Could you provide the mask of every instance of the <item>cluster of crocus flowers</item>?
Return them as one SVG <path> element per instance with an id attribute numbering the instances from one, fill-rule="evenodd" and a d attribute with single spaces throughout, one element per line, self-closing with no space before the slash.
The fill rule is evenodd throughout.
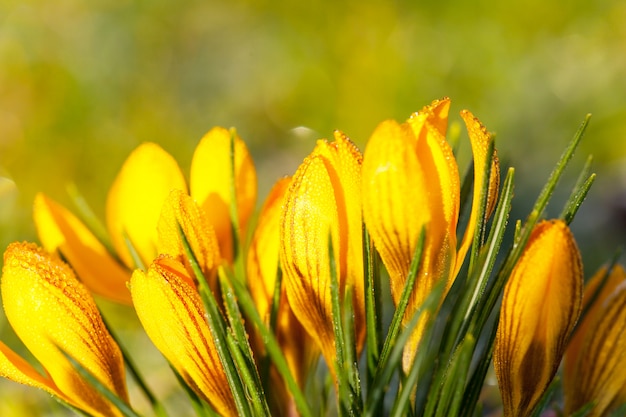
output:
<path id="1" fill-rule="evenodd" d="M 387 271 L 392 301 L 400 305 L 418 247 L 422 252 L 406 310 L 398 309 L 395 319 L 407 326 L 440 283 L 445 298 L 461 271 L 468 271 L 468 279 L 456 281 L 462 289 L 477 273 L 488 224 L 499 197 L 500 168 L 491 134 L 469 111 L 461 111 L 473 153 L 473 195 L 466 222 L 462 222 L 461 183 L 456 157 L 446 138 L 450 101 L 446 98 L 432 102 L 403 123 L 384 121 L 373 132 L 363 154 L 343 132 L 335 132 L 334 141 L 320 140 L 292 176 L 277 181 L 260 211 L 253 233 L 247 231 L 256 200 L 256 171 L 245 144 L 232 129 L 214 128 L 199 142 L 192 159 L 189 184 L 175 160 L 155 143 L 141 144 L 125 161 L 109 192 L 106 207 L 106 230 L 96 235 L 74 214 L 42 193 L 35 198 L 34 218 L 44 250 L 29 244 L 13 244 L 6 250 L 1 288 L 7 317 L 18 335 L 47 371 L 43 377 L 9 348 L 0 344 L 0 375 L 45 390 L 71 406 L 95 416 L 124 414 L 79 375 L 68 355 L 128 405 L 122 354 L 106 329 L 90 292 L 123 304 L 132 305 L 146 333 L 189 390 L 190 396 L 220 415 L 312 414 L 301 400 L 317 358 L 322 355 L 335 382 L 339 408 L 353 407 L 351 414 L 379 415 L 394 371 L 411 394 L 398 395 L 417 404 L 431 394 L 408 384 L 420 349 L 430 349 L 430 343 L 421 343 L 439 311 L 435 307 L 422 315 L 400 351 L 394 348 L 396 334 L 385 340 L 376 318 L 377 285 L 368 286 L 372 265 L 364 255 L 376 249 Z M 483 338 L 494 346 L 494 362 L 505 416 L 525 416 L 533 410 L 555 374 L 566 350 L 565 411 L 572 412 L 594 400 L 596 416 L 619 404 L 626 396 L 617 364 L 626 353 L 621 333 L 626 329 L 624 271 L 616 266 L 598 293 L 600 277 L 591 281 L 582 300 L 582 269 L 579 252 L 565 221 L 543 221 L 535 227 L 504 289 L 497 335 Z M 452 360 L 434 360 L 437 377 L 468 377 L 475 341 L 483 330 L 473 322 L 454 338 Z M 368 369 L 368 393 L 363 395 L 355 372 L 367 338 L 368 354 L 386 360 L 392 370 Z M 590 309 L 577 330 L 573 332 L 583 304 Z M 459 378 L 456 394 L 472 385 Z M 592 364 L 600 362 L 612 372 L 599 372 Z M 467 254 L 474 243 L 477 255 L 467 262 Z M 458 364 L 459 357 L 468 357 L 467 364 Z M 499 208 L 494 218 L 507 217 Z"/>
<path id="2" fill-rule="evenodd" d="M 231 263 L 234 257 L 230 207 L 233 198 L 237 201 L 239 233 L 244 237 L 248 220 L 254 210 L 257 188 L 255 167 L 244 143 L 233 131 L 217 127 L 208 132 L 197 146 L 191 164 L 189 190 L 184 176 L 175 159 L 155 143 L 144 143 L 134 150 L 125 162 L 109 191 L 106 206 L 106 221 L 108 234 L 114 253 L 108 252 L 105 242 L 101 242 L 79 218 L 42 193 L 35 198 L 34 213 L 35 222 L 42 245 L 47 250 L 60 252 L 91 291 L 106 298 L 127 304 L 132 302 L 127 286 L 132 270 L 150 265 L 160 252 L 172 250 L 172 234 L 160 238 L 158 225 L 161 217 L 164 203 L 173 190 L 179 190 L 191 196 L 202 210 L 202 221 L 214 229 L 219 247 L 219 258 Z M 234 165 L 231 161 L 231 142 L 234 149 Z M 235 190 L 237 196 L 231 196 L 231 189 Z"/>

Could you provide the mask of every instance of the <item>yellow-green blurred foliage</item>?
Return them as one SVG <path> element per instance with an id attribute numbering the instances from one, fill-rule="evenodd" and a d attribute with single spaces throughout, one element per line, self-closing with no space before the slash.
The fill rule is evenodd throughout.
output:
<path id="1" fill-rule="evenodd" d="M 342 129 L 362 148 L 376 124 L 387 118 L 404 119 L 436 97 L 451 96 L 455 115 L 464 107 L 475 113 L 496 136 L 501 157 L 518 167 L 517 216 L 524 215 L 556 159 L 588 111 L 594 115 L 577 162 L 579 167 L 586 153 L 594 153 L 599 178 L 573 227 L 592 270 L 624 239 L 626 203 L 622 203 L 620 220 L 617 201 L 626 194 L 626 3 L 622 0 L 572 1 L 513 0 L 509 1 L 376 1 L 198 0 L 194 1 L 70 0 L 5 0 L 0 3 L 0 178 L 0 242 L 2 249 L 12 240 L 35 239 L 30 210 L 34 194 L 40 190 L 71 207 L 65 186 L 75 183 L 98 215 L 102 216 L 106 191 L 126 155 L 142 141 L 156 141 L 179 160 L 185 173 L 197 140 L 214 125 L 235 126 L 255 156 L 263 194 L 277 177 L 291 173 L 312 147 L 314 138 L 332 136 L 332 129 Z"/>

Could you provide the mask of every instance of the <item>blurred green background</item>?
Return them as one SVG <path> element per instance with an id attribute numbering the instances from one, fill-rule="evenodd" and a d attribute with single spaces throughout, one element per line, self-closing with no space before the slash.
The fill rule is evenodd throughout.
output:
<path id="1" fill-rule="evenodd" d="M 186 173 L 197 141 L 214 125 L 235 126 L 248 144 L 255 159 L 261 183 L 260 202 L 274 180 L 293 171 L 319 137 L 330 137 L 334 128 L 344 130 L 362 149 L 377 123 L 387 118 L 402 120 L 435 98 L 452 97 L 454 121 L 462 108 L 471 109 L 496 136 L 501 160 L 517 167 L 516 217 L 524 217 L 557 158 L 587 112 L 594 116 L 574 164 L 580 168 L 588 153 L 594 153 L 598 179 L 572 227 L 582 247 L 587 272 L 595 270 L 626 238 L 626 2 L 620 0 L 566 1 L 513 0 L 508 2 L 482 1 L 263 1 L 185 1 L 80 0 L 0 1 L 0 242 L 2 249 L 12 240 L 36 240 L 31 218 L 33 195 L 39 190 L 68 205 L 67 183 L 75 183 L 98 214 L 102 216 L 106 192 L 126 156 L 141 142 L 154 140 L 174 155 Z M 558 195 L 549 214 L 557 215 L 569 189 Z M 570 184 L 578 172 L 570 168 Z"/>

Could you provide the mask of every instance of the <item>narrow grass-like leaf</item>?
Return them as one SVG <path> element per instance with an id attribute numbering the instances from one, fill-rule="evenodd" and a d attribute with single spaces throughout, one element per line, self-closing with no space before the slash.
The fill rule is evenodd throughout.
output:
<path id="1" fill-rule="evenodd" d="M 84 222 L 88 229 L 92 232 L 99 242 L 103 244 L 109 254 L 119 260 L 114 249 L 105 226 L 96 215 L 91 208 L 84 197 L 80 192 L 75 183 L 69 183 L 66 187 L 67 192 L 76 208 L 79 219 Z"/>
<path id="2" fill-rule="evenodd" d="M 542 413 L 557 390 L 559 389 L 561 384 L 560 379 L 557 375 L 552 381 L 542 396 L 533 410 L 531 415 L 528 417 L 539 417 Z"/>
<path id="3" fill-rule="evenodd" d="M 480 186 L 480 195 L 476 226 L 474 232 L 468 274 L 471 275 L 475 267 L 476 262 L 478 261 L 479 251 L 482 246 L 486 232 L 486 224 L 487 218 L 486 213 L 488 201 L 490 186 L 492 165 L 494 157 L 494 141 L 491 140 L 486 152 L 485 165 L 481 168 L 485 174 L 483 175 L 483 184 L 474 184 L 474 188 Z"/>
<path id="4" fill-rule="evenodd" d="M 585 417 L 589 415 L 593 409 L 595 405 L 593 402 L 592 402 L 585 405 L 571 415 L 570 417 Z M 615 413 L 616 412 L 612 413 L 607 417 L 623 417 L 626 412 L 626 408 L 624 408 L 621 412 Z M 620 409 L 616 410 L 614 411 L 619 411 L 619 410 Z"/>
<path id="5" fill-rule="evenodd" d="M 142 260 L 139 254 L 127 233 L 124 230 L 123 237 L 125 244 L 128 249 L 135 268 L 145 270 L 147 269 Z"/>
<path id="6" fill-rule="evenodd" d="M 437 406 L 435 416 L 441 417 L 454 416 L 458 415 L 459 410 L 461 406 L 468 373 L 475 344 L 475 339 L 471 334 L 467 334 L 448 364 L 448 368 Z"/>
<path id="7" fill-rule="evenodd" d="M 156 416 L 161 417 L 165 417 L 166 413 L 162 403 L 160 403 L 143 378 L 128 351 L 117 335 L 108 323 L 103 314 L 101 312 L 102 319 L 105 326 L 113 339 L 118 345 L 123 357 L 127 369 L 151 405 Z"/>
<path id="8" fill-rule="evenodd" d="M 336 352 L 335 363 L 328 366 L 334 366 L 335 373 L 337 380 L 337 389 L 339 413 L 340 416 L 344 415 L 355 416 L 358 408 L 357 403 L 361 400 L 356 398 L 356 394 L 350 384 L 350 375 L 352 374 L 347 352 L 350 347 L 346 345 L 346 330 L 342 319 L 344 308 L 352 308 L 352 303 L 342 306 L 342 300 L 341 293 L 332 244 L 332 242 L 329 235 L 328 252 L 329 256 L 331 284 L 330 287 L 331 292 L 332 320 Z M 354 311 L 346 313 L 354 316 Z"/>
<path id="9" fill-rule="evenodd" d="M 283 278 L 282 270 L 279 265 L 277 269 L 271 306 L 270 307 L 269 326 L 269 330 L 272 334 L 276 334 L 276 329 L 278 317 L 278 312 L 281 300 L 282 286 L 282 276 Z M 271 358 L 265 353 L 261 360 L 260 371 L 261 379 L 265 391 L 269 393 L 269 388 L 268 384 L 271 382 L 270 377 Z"/>
<path id="10" fill-rule="evenodd" d="M 238 412 L 240 416 L 252 417 L 252 412 L 242 383 L 227 344 L 227 324 L 219 309 L 217 302 L 200 267 L 187 239 L 179 225 L 179 231 L 185 253 L 189 260 L 190 264 L 199 283 L 200 293 L 207 315 L 207 321 L 212 334 L 217 353 L 223 366 L 233 397 Z"/>
<path id="11" fill-rule="evenodd" d="M 90 384 L 104 397 L 116 407 L 124 417 L 141 417 L 131 407 L 97 379 L 92 373 L 85 368 L 70 355 L 59 347 L 59 349 L 69 361 L 79 374 Z"/>
<path id="12" fill-rule="evenodd" d="M 355 332 L 355 316 L 352 302 L 353 298 L 353 294 L 352 287 L 348 285 L 345 289 L 342 316 L 342 324 L 344 332 L 344 363 L 343 367 L 346 373 L 349 388 L 351 393 L 350 410 L 351 415 L 361 416 L 363 407 L 362 398 L 356 345 Z"/>
<path id="13" fill-rule="evenodd" d="M 380 276 L 380 264 L 375 250 L 373 244 L 367 231 L 364 226 L 363 231 L 363 240 L 365 267 L 365 300 L 366 322 L 366 361 L 367 365 L 366 380 L 369 387 L 373 380 L 380 357 L 382 330 L 382 302 Z"/>
<path id="14" fill-rule="evenodd" d="M 391 416 L 405 416 L 411 414 L 411 400 L 414 396 L 414 415 L 422 415 L 428 391 L 430 391 L 432 376 L 439 365 L 438 353 L 443 335 L 437 328 L 437 321 L 440 317 L 431 315 L 425 326 L 424 334 L 417 347 L 416 354 L 406 377 L 401 381 L 401 385 L 391 410 Z M 444 289 L 443 280 L 436 285 L 424 304 L 420 313 L 427 311 L 434 313 L 441 302 L 441 297 Z"/>
<path id="15" fill-rule="evenodd" d="M 230 194 L 231 198 L 229 207 L 230 211 L 231 228 L 233 249 L 233 258 L 236 263 L 238 259 L 242 257 L 242 254 L 239 236 L 240 224 L 239 226 L 238 208 L 236 184 L 236 163 L 235 150 L 236 130 L 233 128 L 230 129 L 230 164 L 231 168 L 229 186 L 230 184 Z"/>
<path id="16" fill-rule="evenodd" d="M 581 186 L 577 187 L 566 204 L 559 218 L 563 219 L 567 224 L 570 224 L 587 195 L 596 177 L 596 174 L 591 174 Z"/>
<path id="17" fill-rule="evenodd" d="M 625 415 L 626 415 L 626 403 L 624 404 L 623 404 L 618 407 L 611 412 L 608 417 L 621 417 Z"/>
<path id="18" fill-rule="evenodd" d="M 485 321 L 490 314 L 490 310 L 483 309 L 483 296 L 496 261 L 503 241 L 509 214 L 511 209 L 514 190 L 514 170 L 512 167 L 508 172 L 502 187 L 498 204 L 496 208 L 489 236 L 484 247 L 481 248 L 481 253 L 470 280 L 473 283 L 468 290 L 469 294 L 462 327 L 457 342 L 458 344 L 472 322 L 470 319 L 473 315 L 475 311 L 479 311 L 479 321 L 474 321 L 475 325 L 471 331 L 476 334 L 480 333 Z"/>
<path id="19" fill-rule="evenodd" d="M 310 408 L 303 394 L 290 371 L 286 360 L 274 335 L 265 325 L 257 310 L 250 294 L 245 286 L 240 282 L 234 279 L 231 283 L 237 297 L 240 305 L 249 320 L 250 319 L 261 336 L 268 353 L 277 369 L 283 378 L 289 391 L 293 397 L 298 411 L 302 417 L 313 417 Z"/>
<path id="20" fill-rule="evenodd" d="M 224 302 L 231 331 L 227 332 L 227 343 L 234 362 L 239 372 L 240 377 L 244 387 L 250 398 L 253 411 L 255 416 L 270 415 L 269 407 L 257 369 L 244 325 L 244 321 L 238 306 L 236 298 L 228 279 L 224 275 L 222 268 L 219 274 L 220 285 L 225 303 Z"/>
<path id="21" fill-rule="evenodd" d="M 439 302 L 443 289 L 443 285 L 439 282 L 435 287 L 422 306 L 417 309 L 413 315 L 410 322 L 403 328 L 399 329 L 395 339 L 394 343 L 390 345 L 389 351 L 384 360 L 381 360 L 378 365 L 376 374 L 368 391 L 363 415 L 367 417 L 374 417 L 380 415 L 377 411 L 380 407 L 392 376 L 397 371 L 402 373 L 402 360 L 404 347 L 410 337 L 418 322 L 421 318 L 424 311 L 428 310 L 428 307 Z"/>
<path id="22" fill-rule="evenodd" d="M 481 407 L 477 404 L 484 385 L 485 378 L 490 367 L 494 347 L 493 343 L 497 330 L 497 314 L 493 314 L 482 328 L 481 333 L 476 345 L 472 362 L 473 369 L 467 383 L 463 397 L 461 410 L 459 416 L 462 417 L 470 417 L 476 413 L 471 412 Z"/>
<path id="23" fill-rule="evenodd" d="M 213 410 L 211 406 L 201 399 L 187 384 L 182 377 L 174 367 L 170 363 L 170 368 L 174 374 L 177 380 L 183 389 L 190 399 L 192 406 L 198 417 L 217 417 L 220 415 Z"/>

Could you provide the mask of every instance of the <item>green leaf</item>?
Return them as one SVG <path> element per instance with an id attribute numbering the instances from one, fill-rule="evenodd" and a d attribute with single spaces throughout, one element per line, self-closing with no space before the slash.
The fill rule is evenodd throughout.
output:
<path id="1" fill-rule="evenodd" d="M 141 417 L 131 407 L 107 387 L 97 378 L 70 355 L 59 347 L 60 350 L 80 375 L 82 377 L 90 384 L 105 398 L 113 404 L 120 412 L 125 417 Z"/>

